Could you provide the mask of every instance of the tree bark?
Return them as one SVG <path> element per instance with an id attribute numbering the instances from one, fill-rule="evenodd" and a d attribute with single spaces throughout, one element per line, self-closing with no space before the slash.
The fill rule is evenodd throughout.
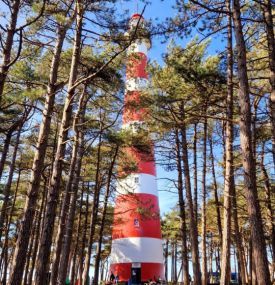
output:
<path id="1" fill-rule="evenodd" d="M 241 233 L 239 227 L 238 215 L 237 208 L 237 201 L 236 197 L 235 182 L 232 189 L 232 213 L 234 225 L 235 238 L 235 242 L 237 250 L 237 253 L 236 251 L 239 267 L 239 273 L 241 280 L 241 284 L 247 284 L 247 273 L 245 255 L 244 249 L 242 243 Z"/>
<path id="2" fill-rule="evenodd" d="M 183 169 L 185 181 L 186 196 L 187 200 L 187 204 L 189 209 L 190 219 L 190 236 L 191 246 L 192 260 L 193 268 L 194 284 L 201 285 L 201 275 L 199 259 L 198 240 L 198 235 L 195 216 L 194 215 L 193 201 L 192 196 L 191 183 L 189 167 L 188 154 L 188 148 L 186 136 L 185 114 L 184 110 L 184 106 L 182 103 L 181 109 L 181 113 L 182 125 L 180 130 L 182 139 L 182 151 Z"/>
<path id="3" fill-rule="evenodd" d="M 264 0 L 261 6 L 263 10 L 266 30 L 266 34 L 268 46 L 269 63 L 270 71 L 270 76 L 271 92 L 269 101 L 270 109 L 270 113 L 272 129 L 272 142 L 273 162 L 275 167 L 275 44 L 274 27 L 272 11 L 272 1 L 270 0 Z M 274 7 L 274 2 L 273 4 L 273 9 Z"/>
<path id="4" fill-rule="evenodd" d="M 101 251 L 103 235 L 103 231 L 105 226 L 105 221 L 107 210 L 107 206 L 110 194 L 113 171 L 115 164 L 119 148 L 119 146 L 117 145 L 109 168 L 106 187 L 107 187 L 104 199 L 103 210 L 102 217 L 100 225 L 99 234 L 99 239 L 98 244 L 95 261 L 94 277 L 94 281 L 93 285 L 98 285 L 99 273 L 99 266 L 101 258 Z"/>
<path id="5" fill-rule="evenodd" d="M 169 248 L 169 240 L 167 236 L 165 244 L 165 251 L 164 255 L 165 261 L 165 281 L 168 282 L 168 264 Z"/>
<path id="6" fill-rule="evenodd" d="M 207 285 L 208 278 L 207 269 L 207 263 L 206 234 L 206 194 L 207 196 L 206 189 L 206 169 L 207 149 L 207 118 L 205 118 L 204 125 L 204 137 L 203 156 L 203 160 L 202 181 L 202 205 L 201 216 L 202 222 L 201 220 L 202 226 L 202 238 L 201 242 L 202 262 L 202 285 Z"/>
<path id="7" fill-rule="evenodd" d="M 14 213 L 15 205 L 17 197 L 19 186 L 20 181 L 21 177 L 21 166 L 22 158 L 20 158 L 19 167 L 19 171 L 15 189 L 15 191 L 12 204 L 11 206 L 10 213 L 9 213 L 6 225 L 5 233 L 4 244 L 2 247 L 1 258 L 0 262 L 1 274 L 3 268 L 3 272 L 2 277 L 3 275 L 2 283 L 5 284 L 6 284 L 7 276 L 6 271 L 7 273 L 8 263 L 8 249 L 9 239 L 9 235 L 11 224 L 12 218 Z"/>
<path id="8" fill-rule="evenodd" d="M 77 13 L 76 22 L 76 28 L 73 52 L 72 58 L 70 75 L 66 99 L 63 111 L 61 124 L 53 168 L 50 185 L 47 202 L 44 224 L 42 232 L 40 244 L 37 261 L 35 281 L 34 284 L 41 285 L 45 283 L 46 277 L 49 267 L 49 262 L 50 250 L 52 242 L 53 229 L 57 205 L 60 189 L 60 185 L 63 166 L 63 161 L 65 153 L 67 137 L 72 115 L 72 106 L 75 90 L 72 86 L 73 86 L 77 76 L 77 69 L 79 61 L 81 49 L 81 39 L 82 29 L 83 11 L 81 7 L 83 5 L 77 0 L 76 9 Z"/>
<path id="9" fill-rule="evenodd" d="M 79 285 L 81 285 L 83 284 L 82 280 L 83 270 L 83 262 L 85 246 L 87 231 L 88 222 L 89 208 L 89 182 L 88 182 L 86 202 L 85 219 L 84 223 L 84 227 L 81 244 L 81 251 L 79 259 L 79 272 L 80 280 Z"/>
<path id="10" fill-rule="evenodd" d="M 183 281 L 184 285 L 189 285 L 189 276 L 188 257 L 187 239 L 186 234 L 186 222 L 185 207 L 185 203 L 183 195 L 183 187 L 182 166 L 180 141 L 179 137 L 179 133 L 177 129 L 176 129 L 175 133 L 176 149 L 176 159 L 178 175 L 178 189 L 179 205 L 180 209 L 181 227 L 182 249 L 182 259 Z"/>
<path id="11" fill-rule="evenodd" d="M 225 136 L 226 136 L 225 149 L 225 182 L 224 186 L 223 219 L 223 229 L 222 252 L 221 277 L 220 281 L 221 285 L 230 285 L 230 260 L 231 238 L 231 198 L 232 194 L 231 191 L 234 186 L 234 178 L 233 155 L 233 143 L 234 139 L 233 134 L 233 122 L 232 124 L 233 116 L 233 59 L 232 36 L 232 21 L 230 11 L 231 13 L 231 5 L 230 0 L 227 0 L 226 3 L 228 14 L 227 41 L 227 98 L 226 103 L 227 107 L 226 118 L 227 118 Z"/>
<path id="12" fill-rule="evenodd" d="M 33 276 L 37 254 L 39 242 L 40 237 L 42 216 L 46 198 L 47 194 L 47 179 L 45 179 L 44 184 L 44 188 L 42 194 L 42 199 L 39 211 L 39 215 L 35 230 L 35 235 L 34 246 L 32 254 L 32 265 L 30 271 L 28 275 L 27 284 L 30 285 L 31 285 L 33 280 Z"/>
<path id="13" fill-rule="evenodd" d="M 19 185 L 21 177 L 21 171 L 22 173 L 21 166 L 22 158 L 21 156 L 19 164 L 19 168 L 17 180 L 16 184 L 15 191 L 11 208 L 8 218 L 7 227 L 6 225 L 5 233 L 4 244 L 2 247 L 1 257 L 0 262 L 0 271 L 2 271 L 2 265 L 4 261 L 4 257 L 5 251 L 8 247 L 8 243 L 9 239 L 8 238 L 11 224 L 12 218 L 14 211 L 17 195 L 19 187 Z"/>
<path id="14" fill-rule="evenodd" d="M 83 282 L 83 284 L 87 284 L 89 272 L 91 253 L 95 230 L 95 226 L 97 219 L 100 190 L 100 175 L 101 155 L 102 133 L 102 127 L 100 131 L 99 138 L 97 156 L 96 176 L 95 181 L 95 185 L 93 199 L 93 203 L 91 213 L 90 224 L 90 228 L 88 242 L 88 249 L 85 256 L 84 268 L 82 276 Z"/>
<path id="15" fill-rule="evenodd" d="M 175 265 L 175 241 L 172 241 L 171 244 L 171 280 L 172 284 L 175 284 L 175 277 L 174 275 L 175 271 L 175 267 L 174 269 Z"/>
<path id="16" fill-rule="evenodd" d="M 23 285 L 27 285 L 27 283 L 29 272 L 29 268 L 32 255 L 33 248 L 34 244 L 35 236 L 36 230 L 35 232 L 36 226 L 36 225 L 38 222 L 38 218 L 39 212 L 36 212 L 36 214 L 34 218 L 34 226 L 31 233 L 29 247 L 27 253 L 27 257 L 25 266 L 24 273 Z"/>
<path id="17" fill-rule="evenodd" d="M 71 196 L 69 200 L 70 202 L 68 206 L 68 218 L 64 229 L 65 233 L 62 245 L 62 252 L 60 260 L 58 276 L 57 282 L 51 284 L 59 284 L 61 285 L 65 283 L 66 276 L 68 264 L 70 250 L 71 246 L 72 234 L 74 224 L 75 212 L 77 197 L 78 188 L 80 177 L 82 162 L 82 158 L 84 154 L 84 137 L 83 128 L 77 125 L 83 126 L 84 121 L 85 111 L 87 101 L 85 100 L 86 92 L 86 87 L 83 91 L 79 100 L 79 107 L 77 113 L 75 117 L 74 124 L 73 128 L 75 133 L 75 141 L 73 149 L 73 155 L 76 159 L 75 164 L 73 171 L 75 172 L 70 175 L 73 177 L 72 182 L 71 181 L 72 187 Z"/>
<path id="18" fill-rule="evenodd" d="M 222 227 L 221 220 L 220 207 L 220 203 L 218 195 L 218 189 L 217 185 L 215 169 L 215 165 L 213 151 L 213 144 L 212 139 L 213 138 L 209 137 L 209 143 L 210 155 L 212 167 L 213 185 L 215 205 L 217 218 L 217 224 L 219 236 L 220 241 L 220 245 L 222 245 Z"/>
<path id="19" fill-rule="evenodd" d="M 79 247 L 80 238 L 81 230 L 82 215 L 83 213 L 82 208 L 83 204 L 84 188 L 84 181 L 82 181 L 82 189 L 81 196 L 79 216 L 78 220 L 77 233 L 74 250 L 72 265 L 71 274 L 70 279 L 72 284 L 75 284 L 75 280 L 77 271 L 77 258 Z M 88 192 L 86 198 L 86 200 L 88 196 Z M 87 204 L 87 199 L 86 202 Z"/>
<path id="20" fill-rule="evenodd" d="M 66 221 L 70 206 L 70 201 L 72 194 L 73 183 L 76 175 L 80 176 L 79 175 L 81 162 L 81 158 L 84 153 L 80 154 L 77 152 L 83 152 L 79 144 L 80 138 L 80 132 L 77 127 L 78 123 L 83 123 L 83 118 L 84 114 L 80 114 L 80 109 L 82 111 L 86 108 L 83 104 L 84 96 L 86 92 L 86 88 L 84 88 L 79 100 L 79 107 L 74 119 L 73 128 L 75 133 L 70 168 L 64 194 L 61 210 L 60 219 L 56 236 L 56 240 L 55 245 L 56 245 L 55 250 L 53 261 L 51 276 L 51 284 L 56 284 L 59 268 L 59 264 L 61 255 L 62 247 L 62 243 L 64 238 L 64 234 L 66 230 Z M 81 116 L 81 120 L 79 122 L 79 115 Z M 77 165 L 78 162 L 80 165 Z"/>
<path id="21" fill-rule="evenodd" d="M 14 254 L 9 284 L 12 285 L 20 285 L 23 273 L 29 241 L 31 229 L 33 222 L 34 215 L 39 192 L 41 177 L 47 147 L 49 132 L 50 134 L 51 119 L 54 105 L 56 88 L 58 69 L 60 62 L 60 58 L 63 44 L 66 32 L 66 28 L 59 26 L 57 33 L 57 40 L 51 65 L 50 76 L 47 91 L 46 100 L 43 113 L 42 123 L 40 127 L 38 141 L 36 148 L 32 169 L 30 184 L 24 210 L 24 214 L 19 231 Z"/>
<path id="22" fill-rule="evenodd" d="M 255 268 L 255 262 L 253 256 L 253 244 L 252 239 L 250 236 L 249 245 L 249 259 L 250 275 L 250 284 L 253 285 L 258 285 L 257 280 L 257 278 Z"/>
<path id="23" fill-rule="evenodd" d="M 12 128 L 12 130 L 10 129 L 7 133 L 5 138 L 2 152 L 0 163 L 0 179 L 1 179 L 3 172 L 6 160 L 7 155 L 8 153 L 11 140 L 12 136 L 14 130 Z"/>
<path id="24" fill-rule="evenodd" d="M 68 213 L 68 209 L 70 204 L 70 199 L 72 188 L 72 184 L 74 177 L 75 173 L 75 168 L 76 164 L 78 147 L 76 142 L 75 142 L 73 147 L 71 160 L 69 173 L 68 175 L 68 179 L 66 183 L 65 192 L 62 201 L 62 207 L 56 236 L 55 240 L 55 248 L 53 261 L 51 273 L 51 284 L 56 284 L 59 269 L 59 265 L 62 247 L 62 241 L 63 241 L 66 228 L 66 222 Z"/>
<path id="25" fill-rule="evenodd" d="M 247 72 L 246 49 L 242 27 L 241 18 L 240 4 L 239 0 L 233 0 L 233 14 L 234 28 L 236 41 L 238 69 L 239 85 L 239 95 L 240 117 L 239 121 L 240 131 L 240 140 L 242 155 L 242 161 L 244 172 L 244 190 L 246 198 L 250 223 L 253 246 L 253 252 L 256 268 L 257 278 L 259 285 L 271 285 L 268 267 L 268 262 L 267 258 L 265 240 L 257 191 L 256 178 L 256 170 L 252 147 L 251 132 L 251 108 L 249 94 L 250 96 Z"/>
<path id="26" fill-rule="evenodd" d="M 268 213 L 268 217 L 270 221 L 271 231 L 270 238 L 272 253 L 272 263 L 273 269 L 272 271 L 274 275 L 275 269 L 275 231 L 274 216 L 272 206 L 272 187 L 270 184 L 269 176 L 265 167 L 264 160 L 264 153 L 265 143 L 263 143 L 262 147 L 261 160 L 260 165 L 263 179 L 265 192 L 266 198 L 266 206 Z M 273 282 L 273 276 L 272 278 L 271 282 L 272 280 Z"/>
<path id="27" fill-rule="evenodd" d="M 177 236 L 175 240 L 175 244 L 174 251 L 175 249 L 174 257 L 175 255 L 174 262 L 174 282 L 176 285 L 178 281 L 177 278 L 178 274 L 177 273 L 178 270 L 177 269 L 178 253 L 178 247 Z"/>
<path id="28" fill-rule="evenodd" d="M 13 154 L 10 166 L 8 179 L 4 188 L 3 193 L 4 197 L 2 206 L 0 214 L 0 240 L 1 240 L 4 224 L 4 222 L 6 218 L 7 212 L 7 208 L 9 203 L 11 191 L 11 187 L 14 173 L 16 160 L 18 148 L 19 145 L 21 132 L 23 126 L 22 123 L 17 132 L 17 134 L 16 139 L 14 147 Z"/>
<path id="29" fill-rule="evenodd" d="M 1 66 L 0 67 L 0 106 L 1 104 L 5 82 L 7 77 L 10 66 L 11 60 L 11 56 L 14 39 L 14 36 L 16 32 L 16 28 L 18 17 L 19 10 L 20 6 L 20 0 L 15 0 L 11 6 L 11 16 L 8 28 L 7 29 L 7 35 L 5 43 L 3 49 L 2 62 L 3 62 Z M 19 40 L 22 41 L 22 38 Z"/>
<path id="30" fill-rule="evenodd" d="M 194 173 L 194 213 L 196 225 L 197 225 L 198 213 L 198 197 L 197 176 L 197 123 L 195 123 L 194 126 L 194 131 L 193 148 L 193 155 Z"/>

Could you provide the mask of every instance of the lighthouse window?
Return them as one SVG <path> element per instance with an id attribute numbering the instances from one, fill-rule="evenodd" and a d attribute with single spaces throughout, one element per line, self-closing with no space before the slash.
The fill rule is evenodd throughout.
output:
<path id="1" fill-rule="evenodd" d="M 136 217 L 134 220 L 134 225 L 135 227 L 139 227 L 140 225 L 139 226 L 139 221 Z"/>
<path id="2" fill-rule="evenodd" d="M 135 177 L 134 181 L 135 181 L 136 184 L 139 183 L 139 177 Z"/>

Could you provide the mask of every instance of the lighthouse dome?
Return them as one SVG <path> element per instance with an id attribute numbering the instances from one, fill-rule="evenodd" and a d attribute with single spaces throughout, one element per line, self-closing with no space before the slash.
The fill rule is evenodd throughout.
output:
<path id="1" fill-rule="evenodd" d="M 129 21 L 129 27 L 130 29 L 134 29 L 138 24 L 140 26 L 138 27 L 144 28 L 145 26 L 145 20 L 141 14 L 140 14 L 137 13 L 132 15 Z"/>
<path id="2" fill-rule="evenodd" d="M 151 43 L 150 36 L 147 25 L 148 23 L 141 14 L 136 13 L 132 15 L 129 21 L 129 29 L 127 33 L 125 34 L 128 35 L 130 37 L 135 31 L 135 35 L 137 39 L 136 42 L 136 44 L 142 44 L 142 43 L 146 45 L 147 49 L 150 49 L 151 47 Z M 138 25 L 138 29 L 137 27 Z"/>

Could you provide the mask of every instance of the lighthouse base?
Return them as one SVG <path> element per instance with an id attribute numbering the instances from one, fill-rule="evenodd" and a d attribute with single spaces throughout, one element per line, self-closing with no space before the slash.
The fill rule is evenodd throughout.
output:
<path id="1" fill-rule="evenodd" d="M 119 281 L 124 282 L 128 282 L 130 279 L 132 285 L 136 285 L 141 284 L 148 281 L 149 280 L 160 280 L 158 279 L 164 280 L 164 265 L 159 263 L 117 263 L 115 264 L 111 264 L 110 267 L 110 272 L 113 272 L 115 276 L 119 275 Z"/>

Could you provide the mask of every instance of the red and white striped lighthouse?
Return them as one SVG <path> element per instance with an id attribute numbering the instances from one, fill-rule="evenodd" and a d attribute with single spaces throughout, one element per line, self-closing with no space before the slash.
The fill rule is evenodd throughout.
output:
<path id="1" fill-rule="evenodd" d="M 112 238 L 112 246 L 110 272 L 119 276 L 119 281 L 127 281 L 131 280 L 131 284 L 139 284 L 150 279 L 164 279 L 164 274 L 163 255 L 159 209 L 156 176 L 156 169 L 154 157 L 154 148 L 153 143 L 149 143 L 148 150 L 143 151 L 134 147 L 124 150 L 134 158 L 138 169 L 118 181 L 117 194 L 114 215 L 114 220 Z M 123 115 L 123 128 L 131 129 L 134 132 L 138 132 L 139 128 L 144 126 L 144 120 L 147 110 L 138 106 L 140 99 L 142 90 L 146 87 L 148 80 L 148 76 L 146 71 L 147 59 L 147 53 L 150 46 L 150 40 L 145 36 L 139 36 L 131 45 L 128 49 L 128 61 L 126 75 L 125 109 Z M 129 29 L 129 34 L 140 29 L 145 30 L 145 22 L 143 18 L 140 14 L 135 14 L 130 18 Z M 131 107 L 132 101 L 137 107 Z"/>

